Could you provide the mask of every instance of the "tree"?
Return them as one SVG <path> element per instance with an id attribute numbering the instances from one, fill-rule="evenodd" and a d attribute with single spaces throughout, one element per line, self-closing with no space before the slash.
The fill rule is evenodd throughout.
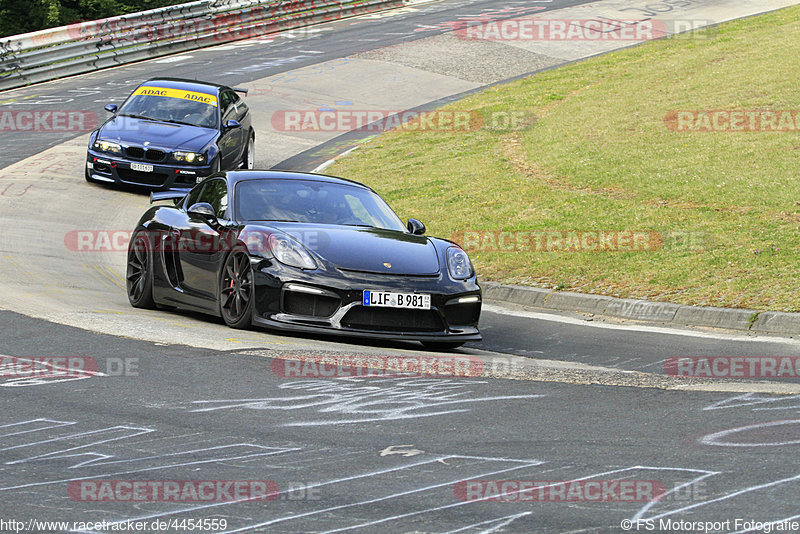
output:
<path id="1" fill-rule="evenodd" d="M 4 36 L 13 35 L 24 33 L 47 27 L 47 20 L 44 6 L 40 0 L 0 0 L 0 35 Z"/>
<path id="2" fill-rule="evenodd" d="M 81 21 L 94 20 L 173 5 L 177 5 L 181 3 L 174 0 L 0 0 L 0 37 L 4 37 L 36 31 L 42 29 L 66 25 Z"/>

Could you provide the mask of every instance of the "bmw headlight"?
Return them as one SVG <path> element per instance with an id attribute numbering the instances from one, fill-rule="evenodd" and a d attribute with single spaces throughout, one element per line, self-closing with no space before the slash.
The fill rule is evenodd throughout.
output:
<path id="1" fill-rule="evenodd" d="M 122 148 L 120 144 L 99 139 L 93 143 L 93 148 L 105 152 L 121 154 Z"/>
<path id="2" fill-rule="evenodd" d="M 272 234 L 269 239 L 270 247 L 276 259 L 283 264 L 303 269 L 316 269 L 318 266 L 308 251 L 300 244 L 292 239 L 282 235 Z"/>
<path id="3" fill-rule="evenodd" d="M 200 153 L 180 151 L 172 152 L 172 158 L 179 162 L 193 164 L 201 164 L 205 163 L 206 159 L 205 155 Z"/>
<path id="4" fill-rule="evenodd" d="M 470 261 L 466 252 L 460 248 L 456 247 L 449 247 L 447 250 L 447 262 L 449 274 L 453 280 L 464 280 L 470 278 L 474 272 Z"/>

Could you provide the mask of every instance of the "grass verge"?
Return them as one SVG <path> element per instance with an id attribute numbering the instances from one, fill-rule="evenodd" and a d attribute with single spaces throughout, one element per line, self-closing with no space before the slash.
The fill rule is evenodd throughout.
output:
<path id="1" fill-rule="evenodd" d="M 488 90 L 444 108 L 479 112 L 486 118 L 497 112 L 524 113 L 536 118 L 526 127 L 512 131 L 484 127 L 472 132 L 404 130 L 388 132 L 337 163 L 326 172 L 365 182 L 386 198 L 401 216 L 423 219 L 432 235 L 453 237 L 468 249 L 481 279 L 607 295 L 698 305 L 800 311 L 797 256 L 800 245 L 800 98 L 796 78 L 800 68 L 800 6 L 724 24 L 707 33 L 655 41 L 556 69 Z M 696 110 L 793 111 L 798 123 L 774 132 L 763 122 L 760 131 L 707 131 L 699 121 L 676 132 L 675 112 Z"/>

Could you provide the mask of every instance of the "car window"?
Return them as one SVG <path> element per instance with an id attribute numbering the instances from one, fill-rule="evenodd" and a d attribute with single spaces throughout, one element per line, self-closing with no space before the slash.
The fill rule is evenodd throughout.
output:
<path id="1" fill-rule="evenodd" d="M 237 111 L 236 117 L 239 122 L 243 121 L 248 111 L 248 106 L 240 99 L 235 103 Z"/>
<path id="2" fill-rule="evenodd" d="M 207 182 L 199 197 L 198 202 L 208 202 L 213 208 L 217 217 L 221 219 L 227 218 L 228 197 L 227 192 L 227 183 L 223 180 L 218 179 Z"/>
<path id="3" fill-rule="evenodd" d="M 307 180 L 249 180 L 238 183 L 236 187 L 236 219 L 246 221 L 286 221 L 353 226 L 363 226 L 401 231 L 406 231 L 405 226 L 386 203 L 375 192 L 359 187 L 335 183 Z"/>
<path id="4" fill-rule="evenodd" d="M 360 199 L 352 195 L 347 194 L 343 196 L 349 211 L 352 215 L 352 217 L 365 224 L 371 224 L 371 218 L 367 210 Z"/>
<path id="5" fill-rule="evenodd" d="M 198 202 L 198 199 L 205 184 L 199 184 L 192 189 L 187 196 L 184 205 L 184 209 L 187 209 Z"/>
<path id="6" fill-rule="evenodd" d="M 236 110 L 234 104 L 234 97 L 236 97 L 235 93 L 231 91 L 223 91 L 220 96 L 221 113 L 223 121 L 229 120 L 235 118 Z"/>
<path id="7" fill-rule="evenodd" d="M 122 116 L 127 116 L 213 128 L 217 127 L 217 109 L 215 97 L 210 95 L 204 96 L 198 93 L 186 93 L 187 97 L 182 97 L 180 92 L 168 96 L 148 94 L 139 94 L 135 92 L 123 105 L 118 113 Z M 141 87 L 136 91 L 157 90 L 167 91 L 169 89 Z M 206 98 L 208 102 L 199 101 L 192 98 Z"/>

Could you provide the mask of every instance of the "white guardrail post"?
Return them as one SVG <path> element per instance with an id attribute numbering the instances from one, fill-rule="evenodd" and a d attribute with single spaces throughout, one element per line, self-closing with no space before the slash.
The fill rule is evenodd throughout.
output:
<path id="1" fill-rule="evenodd" d="M 252 0 L 202 0 L 189 3 L 34 32 L 0 39 L 0 91 L 146 59 L 267 34 L 406 5 L 410 0 L 306 0 L 284 1 Z"/>

